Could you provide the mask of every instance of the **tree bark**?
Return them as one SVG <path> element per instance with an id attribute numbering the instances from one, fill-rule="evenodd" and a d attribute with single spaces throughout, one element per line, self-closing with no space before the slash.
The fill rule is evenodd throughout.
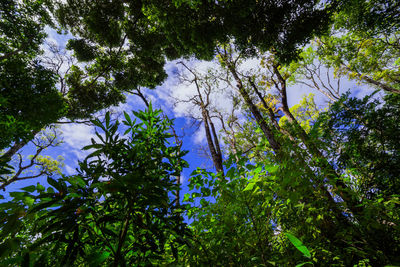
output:
<path id="1" fill-rule="evenodd" d="M 308 135 L 301 126 L 291 112 L 288 106 L 287 98 L 286 81 L 282 76 L 279 71 L 276 65 L 273 66 L 274 72 L 278 78 L 280 84 L 280 88 L 276 85 L 281 94 L 281 103 L 282 105 L 281 110 L 285 115 L 290 123 L 291 123 L 295 126 L 297 134 L 307 149 L 310 154 L 316 159 L 317 164 L 324 172 L 328 179 L 332 180 L 333 178 L 336 193 L 339 195 L 348 206 L 352 213 L 356 215 L 360 212 L 359 202 L 347 191 L 347 185 L 343 181 L 340 176 L 336 171 L 329 163 L 320 150 L 317 148 Z"/>
<path id="2" fill-rule="evenodd" d="M 245 89 L 242 82 L 237 73 L 234 66 L 229 62 L 225 62 L 227 65 L 229 70 L 237 83 L 237 88 L 239 92 L 248 106 L 256 121 L 260 127 L 272 148 L 276 154 L 279 154 L 280 150 L 280 145 L 276 139 L 272 130 L 267 124 L 258 109 L 252 101 L 249 94 L 248 93 Z"/>
<path id="3" fill-rule="evenodd" d="M 204 97 L 201 91 L 201 86 L 198 81 L 198 74 L 192 70 L 182 62 L 180 62 L 194 77 L 194 79 L 189 81 L 196 86 L 197 94 L 191 101 L 200 108 L 204 125 L 206 137 L 207 142 L 213 163 L 217 173 L 222 174 L 222 177 L 224 177 L 224 172 L 223 165 L 222 154 L 217 134 L 208 109 L 210 102 L 209 98 L 211 91 L 212 85 L 206 82 L 206 89 Z M 199 99 L 194 99 L 197 97 Z"/>
<path id="4" fill-rule="evenodd" d="M 213 163 L 216 169 L 217 173 L 221 173 L 223 174 L 224 172 L 222 164 L 222 158 L 221 151 L 219 146 L 218 137 L 216 136 L 215 129 L 207 113 L 209 113 L 208 112 L 204 106 L 203 102 L 202 105 L 202 115 L 206 136 L 206 138 L 211 155 Z M 210 128 L 210 124 L 211 124 L 211 128 L 214 128 L 214 140 L 213 140 Z"/>
<path id="5" fill-rule="evenodd" d="M 365 82 L 378 87 L 385 91 L 392 93 L 400 94 L 400 90 L 392 87 L 388 85 L 375 80 L 365 75 L 362 75 L 358 73 L 356 73 L 357 77 L 361 80 L 365 81 Z M 345 69 L 350 72 L 354 72 L 347 66 L 344 66 Z"/>
<path id="6" fill-rule="evenodd" d="M 384 90 L 385 91 L 389 91 L 387 92 L 393 93 L 400 94 L 400 90 L 394 88 L 383 83 L 377 81 L 367 76 L 360 76 L 362 80 L 366 81 L 368 83 L 376 86 Z"/>
<path id="7" fill-rule="evenodd" d="M 119 237 L 118 247 L 116 252 L 113 265 L 114 267 L 118 267 L 121 256 L 121 250 L 127 234 L 129 225 L 129 222 L 131 214 L 131 209 L 129 209 L 128 213 L 125 219 L 124 224 Z"/>

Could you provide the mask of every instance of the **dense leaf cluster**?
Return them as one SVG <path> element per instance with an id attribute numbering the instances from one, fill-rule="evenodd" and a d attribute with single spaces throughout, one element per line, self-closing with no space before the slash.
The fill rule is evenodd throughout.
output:
<path id="1" fill-rule="evenodd" d="M 0 144 L 0 149 L 6 148 L 13 142 L 27 141 L 33 138 L 32 132 L 37 132 L 43 127 L 62 117 L 65 113 L 65 105 L 55 86 L 56 78 L 53 72 L 45 67 L 35 59 L 40 52 L 40 46 L 45 39 L 44 26 L 49 23 L 49 15 L 42 5 L 44 1 L 32 1 L 24 4 L 7 0 L 0 3 L 0 103 L 0 130 L 2 137 Z"/>
<path id="2" fill-rule="evenodd" d="M 88 118 L 95 113 L 125 100 L 125 92 L 132 92 L 143 99 L 149 109 L 128 115 L 125 111 L 123 121 L 113 120 L 108 112 L 103 120 L 91 120 L 96 129 L 96 139 L 82 149 L 90 153 L 80 164 L 75 175 L 52 176 L 52 172 L 60 171 L 58 162 L 38 154 L 49 146 L 34 142 L 39 152 L 30 157 L 31 166 L 49 168 L 46 187 L 38 183 L 10 193 L 7 199 L 0 195 L 0 265 L 9 266 L 367 266 L 400 265 L 400 191 L 399 4 L 395 1 L 370 0 L 330 1 L 304 0 L 270 1 L 115 0 L 19 1 L 5 0 L 0 3 L 0 149 L 9 149 L 0 158 L 1 189 L 14 181 L 10 159 L 43 128 L 65 117 L 73 120 Z M 202 76 L 182 63 L 193 76 L 198 94 L 190 100 L 200 108 L 215 172 L 198 168 L 192 173 L 182 205 L 180 197 L 182 168 L 189 166 L 182 157 L 186 154 L 171 122 L 158 110 L 154 110 L 140 90 L 141 86 L 153 89 L 167 77 L 164 67 L 166 60 L 194 56 L 200 59 L 215 59 L 217 69 Z M 73 51 L 75 59 L 62 74 L 60 65 L 40 58 L 46 25 L 54 27 L 52 16 L 58 21 L 60 30 L 69 30 L 74 36 L 65 47 Z M 295 83 L 319 90 L 331 100 L 325 110 L 317 106 L 312 95 L 303 98 L 298 105 L 288 106 L 288 88 Z M 384 91 L 356 99 L 349 93 L 341 95 L 332 82 L 344 77 Z M 209 96 L 219 84 L 225 83 L 235 103 L 229 119 L 213 108 Z M 247 72 L 241 65 L 249 57 L 260 66 Z M 215 118 L 220 119 L 221 135 L 216 130 Z M 20 154 L 19 171 L 25 170 Z M 46 139 L 50 145 L 57 137 L 51 137 Z"/>
<path id="3" fill-rule="evenodd" d="M 119 123 L 112 123 L 108 113 L 104 125 L 97 121 L 93 122 L 99 127 L 97 135 L 100 140 L 84 147 L 93 151 L 80 165 L 79 174 L 72 176 L 65 176 L 58 180 L 48 177 L 48 183 L 52 186 L 46 189 L 41 184 L 24 187 L 22 192 L 14 192 L 10 194 L 12 201 L 0 204 L 2 221 L 0 253 L 2 265 L 25 264 L 32 264 L 36 266 L 71 265 L 89 264 L 95 266 L 103 264 L 118 266 L 146 266 L 150 264 L 165 264 L 177 260 L 179 249 L 184 243 L 188 230 L 180 214 L 180 209 L 170 197 L 171 192 L 178 189 L 174 182 L 174 178 L 186 164 L 177 153 L 178 147 L 169 145 L 167 139 L 171 136 L 166 132 L 172 123 L 159 117 L 160 111 L 150 109 L 146 112 L 134 113 L 141 122 L 132 121 L 129 115 L 125 113 L 126 136 L 122 137 L 117 131 L 120 127 Z M 166 253 L 171 258 L 165 258 Z"/>

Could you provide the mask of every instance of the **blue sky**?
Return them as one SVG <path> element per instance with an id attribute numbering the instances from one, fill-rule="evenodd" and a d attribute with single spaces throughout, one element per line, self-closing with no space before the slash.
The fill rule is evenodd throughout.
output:
<path id="1" fill-rule="evenodd" d="M 198 129 L 191 126 L 190 116 L 195 117 L 199 115 L 199 111 L 191 105 L 183 102 L 193 96 L 195 92 L 194 86 L 187 83 L 181 83 L 177 74 L 184 72 L 183 68 L 178 64 L 178 60 L 166 64 L 165 69 L 169 76 L 165 82 L 154 90 L 144 88 L 143 91 L 147 98 L 151 100 L 154 107 L 162 109 L 169 118 L 175 118 L 175 129 L 179 135 L 183 135 L 183 149 L 190 151 L 184 158 L 189 163 L 190 167 L 184 170 L 182 176 L 183 187 L 182 188 L 181 199 L 187 191 L 188 180 L 192 171 L 198 167 L 204 168 L 208 168 L 212 167 L 212 162 L 196 153 L 198 146 L 206 146 L 204 130 L 201 125 Z M 82 124 L 60 124 L 60 130 L 62 133 L 61 137 L 64 142 L 60 146 L 48 149 L 44 154 L 55 158 L 60 155 L 64 157 L 64 161 L 65 165 L 63 171 L 66 175 L 75 173 L 75 169 L 79 160 L 83 160 L 88 152 L 80 150 L 84 146 L 90 144 L 90 139 L 95 137 L 95 128 Z M 289 86 L 288 93 L 288 101 L 290 106 L 297 104 L 303 95 L 311 92 L 315 94 L 315 99 L 318 106 L 322 107 L 326 106 L 328 99 L 318 91 L 309 88 L 303 85 Z M 117 107 L 110 108 L 117 114 L 122 115 L 123 110 L 129 113 L 132 110 L 144 109 L 145 105 L 140 98 L 132 95 L 128 95 L 126 103 L 123 103 Z M 214 107 L 229 112 L 232 106 L 227 96 L 228 93 L 221 84 L 214 93 L 212 99 Z M 344 80 L 341 85 L 342 93 L 351 88 L 354 95 L 359 97 L 371 93 L 371 89 L 358 85 L 353 82 Z M 48 35 L 48 42 L 55 43 L 64 49 L 67 40 L 73 36 L 69 35 L 59 35 L 55 30 L 47 29 Z M 42 177 L 32 180 L 28 180 L 19 182 L 12 184 L 7 187 L 7 192 L 14 191 L 25 186 L 38 183 L 37 182 L 47 186 L 46 177 Z M 193 59 L 185 62 L 200 73 L 206 72 L 208 68 L 217 66 L 216 62 L 206 62 Z M 258 60 L 254 59 L 243 63 L 243 70 L 250 70 L 258 68 Z M 32 154 L 32 146 L 26 146 L 22 151 L 22 155 L 27 155 Z M 240 109 L 234 112 L 240 113 Z"/>

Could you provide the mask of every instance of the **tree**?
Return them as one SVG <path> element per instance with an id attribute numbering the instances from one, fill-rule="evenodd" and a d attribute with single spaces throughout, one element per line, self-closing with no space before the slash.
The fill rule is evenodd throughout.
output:
<path id="1" fill-rule="evenodd" d="M 213 265 L 221 263 L 225 265 L 256 264 L 298 264 L 307 262 L 311 265 L 327 264 L 334 265 L 352 265 L 366 263 L 373 265 L 391 264 L 399 262 L 398 254 L 399 242 L 397 237 L 399 214 L 395 208 L 398 202 L 395 181 L 398 176 L 397 169 L 390 171 L 392 179 L 386 179 L 388 170 L 381 175 L 379 166 L 384 161 L 391 162 L 390 155 L 395 155 L 397 149 L 392 142 L 398 143 L 396 137 L 390 134 L 398 129 L 394 120 L 386 119 L 385 123 L 370 123 L 371 115 L 383 118 L 394 111 L 393 102 L 376 110 L 377 103 L 353 99 L 342 100 L 320 116 L 321 121 L 329 120 L 329 124 L 317 122 L 311 126 L 310 135 L 314 136 L 318 133 L 320 137 L 314 140 L 339 170 L 345 173 L 347 187 L 354 195 L 360 196 L 363 213 L 356 216 L 350 215 L 341 218 L 330 204 L 329 198 L 315 186 L 316 169 L 312 170 L 299 159 L 295 149 L 287 143 L 283 143 L 282 148 L 292 152 L 280 161 L 266 157 L 255 159 L 253 164 L 249 163 L 247 158 L 241 158 L 237 162 L 233 156 L 226 161 L 226 180 L 216 180 L 215 174 L 200 170 L 193 172 L 189 187 L 192 191 L 186 195 L 185 200 L 192 204 L 188 211 L 188 216 L 193 219 L 193 242 L 185 254 L 186 264 L 202 264 Z M 358 153 L 357 145 L 378 153 L 388 153 L 388 157 L 379 158 L 361 149 L 359 155 L 349 153 Z M 378 127 L 384 126 L 388 135 L 379 136 Z M 337 137 L 349 141 L 331 142 Z M 365 114 L 365 120 L 358 118 L 361 111 Z M 367 125 L 360 125 L 360 121 L 368 121 Z M 341 200 L 335 199 L 340 208 Z M 373 183 L 367 186 L 366 180 Z M 384 142 L 385 151 L 381 150 Z M 265 139 L 260 130 L 261 138 Z"/>
<path id="2" fill-rule="evenodd" d="M 65 116 L 72 120 L 82 118 L 124 99 L 123 92 L 130 92 L 140 96 L 148 107 L 147 112 L 134 112 L 138 122 L 125 113 L 123 126 L 106 115 L 104 124 L 95 119 L 97 138 L 84 148 L 92 153 L 81 163 L 78 174 L 54 179 L 48 176 L 49 189 L 34 184 L 10 193 L 11 201 L 0 202 L 0 265 L 173 265 L 242 266 L 247 265 L 278 266 L 382 266 L 400 264 L 399 164 L 399 98 L 397 92 L 397 37 L 398 28 L 397 3 L 379 0 L 365 1 L 207 1 L 83 1 L 69 0 L 58 3 L 54 12 L 63 27 L 77 36 L 68 44 L 79 61 L 71 63 L 68 73 L 58 73 L 62 100 L 69 105 Z M 216 59 L 218 69 L 203 75 L 187 66 L 190 73 L 185 79 L 195 85 L 196 94 L 187 101 L 199 107 L 209 146 L 217 172 L 198 169 L 192 173 L 183 206 L 179 202 L 179 176 L 184 166 L 182 142 L 175 138 L 175 145 L 169 145 L 171 121 L 160 117 L 161 111 L 154 111 L 142 92 L 142 86 L 153 88 L 166 77 L 163 67 L 166 60 L 194 54 L 198 58 Z M 339 83 L 334 87 L 329 75 L 324 80 L 319 62 L 335 69 L 335 84 L 344 74 L 386 90 L 387 94 L 358 99 L 340 95 Z M 300 83 L 319 90 L 331 100 L 326 109 L 319 109 L 311 95 L 303 98 L 297 106 L 289 107 L 289 86 Z M 212 108 L 212 91 L 219 83 L 233 92 L 234 106 L 239 108 L 228 115 Z M 369 24 L 376 18 L 357 18 L 348 13 L 353 8 L 356 14 L 375 14 L 384 20 L 376 25 Z M 343 30 L 342 35 L 321 36 L 330 26 Z M 315 46 L 301 47 L 315 34 L 320 35 Z M 45 69 L 59 66 L 51 54 Z M 216 132 L 215 119 L 220 119 L 223 139 Z M 15 142 L 6 153 L 13 154 L 23 142 Z M 186 227 L 182 214 L 186 214 L 191 226 Z M 251 59 L 252 68 L 244 68 L 247 59 Z M 14 60 L 15 52 L 4 60 Z"/>
<path id="3" fill-rule="evenodd" d="M 128 10 L 128 6 L 121 1 L 115 1 L 108 3 L 98 3 L 91 1 L 70 1 L 64 4 L 60 3 L 55 13 L 61 25 L 72 32 L 77 38 L 68 41 L 67 48 L 74 51 L 74 55 L 80 62 L 84 62 L 84 66 L 73 65 L 66 78 L 69 89 L 67 94 L 67 98 L 71 105 L 75 107 L 70 114 L 73 118 L 80 118 L 111 105 L 116 105 L 125 99 L 123 93 L 137 90 L 141 86 L 153 88 L 162 82 L 167 77 L 163 68 L 165 61 L 165 52 L 169 47 L 162 34 L 157 32 L 148 17 L 143 15 L 141 9 L 137 10 L 137 3 L 131 3 L 132 9 Z"/>
<path id="4" fill-rule="evenodd" d="M 341 93 L 340 90 L 343 77 L 336 75 L 332 69 L 322 63 L 313 44 L 300 53 L 300 60 L 291 62 L 286 68 L 291 74 L 287 81 L 289 85 L 292 84 L 300 84 L 317 90 L 323 94 L 329 99 L 330 103 L 337 101 L 340 97 Z"/>
<path id="5" fill-rule="evenodd" d="M 2 136 L 0 143 L 0 149 L 7 149 L 1 157 L 1 172 L 9 173 L 10 169 L 6 165 L 17 152 L 31 140 L 40 130 L 65 117 L 69 120 L 87 119 L 100 110 L 124 101 L 125 97 L 121 89 L 115 86 L 110 82 L 113 78 L 104 69 L 97 69 L 93 66 L 81 69 L 71 57 L 53 45 L 50 45 L 44 56 L 42 46 L 46 37 L 45 26 L 55 27 L 50 14 L 53 9 L 53 1 L 18 1 L 9 0 L 1 2 L 0 21 L 1 38 L 0 45 L 0 129 Z M 114 60 L 113 55 L 105 51 L 99 59 L 104 60 L 97 63 L 103 66 L 107 59 Z M 148 85 L 153 76 L 142 77 L 139 85 Z M 70 46 L 79 46 L 79 43 L 71 41 Z"/>
<path id="6" fill-rule="evenodd" d="M 259 172 L 261 168 L 254 169 L 254 165 L 248 164 L 245 168 L 244 164 L 248 159 L 238 156 L 227 159 L 225 166 L 227 170 L 225 179 L 216 179 L 217 174 L 203 170 L 193 171 L 189 186 L 190 189 L 199 188 L 198 192 L 186 193 L 185 200 L 192 205 L 187 211 L 188 218 L 193 219 L 191 226 L 193 231 L 191 245 L 185 249 L 182 264 L 198 265 L 232 265 L 239 266 L 269 264 L 274 261 L 274 253 L 273 249 L 274 239 L 274 228 L 271 222 L 271 214 L 272 202 L 267 202 L 264 195 L 252 195 L 247 191 L 243 191 L 247 184 L 249 177 Z"/>
<path id="7" fill-rule="evenodd" d="M 63 116 L 66 108 L 64 103 L 55 86 L 56 82 L 54 74 L 35 59 L 40 52 L 40 45 L 45 37 L 44 25 L 49 23 L 49 15 L 42 5 L 44 1 L 34 1 L 19 3 L 8 0 L 2 2 L 0 10 L 0 27 L 1 31 L 0 52 L 0 86 L 1 90 L 0 99 L 0 128 L 2 135 L 0 143 L 0 149 L 7 148 L 13 143 L 26 143 L 43 127 Z"/>
<path id="8" fill-rule="evenodd" d="M 0 176 L 0 190 L 5 190 L 7 186 L 14 182 L 36 178 L 44 176 L 56 176 L 61 174 L 61 169 L 64 165 L 62 156 L 58 156 L 56 160 L 50 156 L 46 156 L 42 155 L 44 151 L 51 147 L 59 146 L 62 142 L 60 137 L 61 133 L 57 127 L 53 126 L 43 130 L 39 133 L 29 142 L 34 148 L 34 154 L 25 157 L 19 153 L 13 157 L 10 163 L 14 168 L 10 174 L 5 174 Z"/>
<path id="9" fill-rule="evenodd" d="M 0 51 L 2 54 L 0 57 L 0 61 L 2 62 L 13 57 L 32 59 L 36 56 L 40 48 L 39 47 L 46 35 L 43 30 L 45 24 L 52 24 L 50 16 L 47 9 L 49 2 L 47 1 L 38 0 L 26 2 L 18 2 L 11 0 L 5 0 L 0 5 L 1 18 L 0 22 L 2 39 L 0 45 Z"/>
<path id="10" fill-rule="evenodd" d="M 161 110 L 154 110 L 150 106 L 147 111 L 134 113 L 141 122 L 137 123 L 126 113 L 124 123 L 126 136 L 122 137 L 118 132 L 119 122 L 111 123 L 107 113 L 104 126 L 99 120 L 93 121 L 105 135 L 97 134 L 99 141 L 94 141 L 83 149 L 92 149 L 92 153 L 81 163 L 79 174 L 72 176 L 65 176 L 57 181 L 49 177 L 48 181 L 51 186 L 47 190 L 40 185 L 23 188 L 23 192 L 11 192 L 12 201 L 0 204 L 2 216 L 7 222 L 1 225 L 1 253 L 2 263 L 51 265 L 55 263 L 72 265 L 87 263 L 95 265 L 108 264 L 115 266 L 159 264 L 167 264 L 178 260 L 178 254 L 187 230 L 179 213 L 180 207 L 176 205 L 170 194 L 177 188 L 173 178 L 186 164 L 177 153 L 178 147 L 169 145 L 167 140 L 172 136 L 167 132 L 172 122 L 160 118 Z M 15 225 L 10 228 L 11 222 Z"/>
<path id="11" fill-rule="evenodd" d="M 95 59 L 100 47 L 119 48 L 123 39 L 127 45 L 120 50 L 132 55 L 126 63 L 120 62 L 121 71 L 119 72 L 121 81 L 147 77 L 146 72 L 150 66 L 162 74 L 163 54 L 170 58 L 195 54 L 198 58 L 210 59 L 214 54 L 214 50 L 219 42 L 225 43 L 229 38 L 234 38 L 236 47 L 240 50 L 249 52 L 253 48 L 257 47 L 265 51 L 273 48 L 281 59 L 287 61 L 296 56 L 296 49 L 314 35 L 326 31 L 330 21 L 330 12 L 335 9 L 335 4 L 322 4 L 317 1 L 307 1 L 303 0 L 278 2 L 258 1 L 223 1 L 215 2 L 193 1 L 173 1 L 169 2 L 155 1 L 142 2 L 128 1 L 113 1 L 106 3 L 97 3 L 90 1 L 79 1 L 71 0 L 64 3 L 58 2 L 57 17 L 61 24 L 82 38 L 71 42 L 79 58 L 87 60 Z M 141 70 L 134 66 L 135 62 L 144 64 Z M 112 68 L 111 64 L 102 64 Z M 141 77 L 135 74 L 142 73 Z"/>
<path id="12" fill-rule="evenodd" d="M 376 0 L 368 1 L 352 0 L 342 2 L 338 12 L 335 13 L 333 26 L 330 32 L 317 40 L 315 49 L 320 60 L 328 66 L 333 67 L 337 76 L 347 76 L 347 77 L 391 93 L 400 93 L 399 80 L 399 63 L 400 53 L 399 40 L 400 20 L 398 14 L 400 10 L 400 4 L 396 1 L 386 1 Z"/>
<path id="13" fill-rule="evenodd" d="M 318 40 L 316 49 L 320 60 L 330 67 L 333 67 L 337 76 L 344 76 L 380 89 L 390 93 L 399 93 L 399 66 L 400 50 L 398 46 L 399 39 L 398 32 L 388 35 L 382 34 L 382 35 L 370 37 L 364 33 L 349 33 L 338 36 L 333 35 L 324 37 Z"/>
<path id="14" fill-rule="evenodd" d="M 56 77 L 54 73 L 43 65 L 37 57 L 41 52 L 40 46 L 46 36 L 44 26 L 52 24 L 47 8 L 48 1 L 19 1 L 5 0 L 0 5 L 0 129 L 1 135 L 0 150 L 7 149 L 0 157 L 0 175 L 12 173 L 12 168 L 8 163 L 14 154 L 25 145 L 43 128 L 56 121 L 65 115 L 67 108 L 66 104 L 56 87 Z"/>
<path id="15" fill-rule="evenodd" d="M 370 167 L 381 169 L 398 149 L 389 140 L 395 140 L 398 125 L 392 114 L 397 114 L 395 95 L 386 107 L 377 112 L 378 104 L 346 104 L 321 115 L 321 120 L 331 118 L 331 123 L 323 124 L 318 119 L 319 112 L 314 102 L 306 97 L 302 104 L 289 109 L 287 102 L 287 88 L 289 79 L 295 74 L 290 66 L 282 65 L 271 55 L 263 58 L 260 72 L 247 72 L 241 69 L 241 57 L 228 47 L 220 50 L 220 65 L 228 73 L 220 79 L 232 86 L 241 95 L 244 106 L 248 111 L 248 121 L 241 129 L 252 129 L 248 132 L 242 130 L 236 135 L 237 145 L 244 139 L 248 142 L 254 139 L 253 151 L 257 156 L 252 158 L 253 168 L 248 159 L 232 161 L 240 155 L 232 155 L 226 166 L 226 185 L 216 180 L 217 176 L 203 171 L 196 172 L 191 179 L 190 189 L 198 189 L 184 198 L 194 206 L 187 212 L 194 220 L 195 249 L 187 252 L 191 263 L 212 265 L 226 258 L 225 265 L 251 261 L 253 255 L 260 255 L 255 261 L 263 264 L 262 257 L 273 258 L 273 262 L 283 264 L 300 262 L 305 254 L 314 264 L 319 262 L 348 265 L 366 262 L 377 264 L 397 262 L 398 240 L 392 236 L 396 231 L 398 214 L 392 210 L 398 198 L 392 190 L 383 199 L 381 194 L 390 188 L 396 190 L 395 180 L 398 175 L 395 167 L 389 180 L 387 171 L 374 175 Z M 287 236 L 295 235 L 308 244 L 307 253 L 288 256 L 283 260 L 278 256 L 285 251 L 297 251 L 292 241 Z M 244 241 L 241 233 L 251 236 L 255 232 L 260 232 L 257 225 L 258 215 L 265 216 L 270 213 L 268 228 L 262 235 Z M 259 197 L 252 207 L 265 207 L 252 216 L 243 211 L 251 198 Z M 273 235 L 274 226 L 278 228 L 281 240 L 277 242 Z M 261 244 L 267 247 L 271 244 L 271 250 L 262 251 L 253 249 Z M 380 152 L 383 156 L 382 162 L 375 159 L 376 168 L 368 154 L 377 159 Z M 379 121 L 384 129 L 367 122 L 372 120 Z M 271 146 L 271 136 L 280 146 Z M 366 115 L 365 120 L 357 117 L 361 112 Z M 378 237 L 372 234 L 378 229 L 382 234 Z M 381 242 L 394 245 L 380 247 Z M 329 240 L 329 245 L 319 239 Z M 336 137 L 350 141 L 338 141 Z M 373 192 L 379 195 L 371 199 Z M 332 139 L 322 137 L 324 133 Z M 332 124 L 337 126 L 329 131 Z M 384 130 L 388 135 L 380 135 Z M 361 152 L 363 156 L 354 155 Z"/>
<path id="16" fill-rule="evenodd" d="M 201 114 L 200 118 L 192 115 L 194 119 L 203 123 L 208 147 L 214 167 L 218 173 L 224 174 L 222 152 L 218 135 L 213 120 L 213 115 L 214 107 L 210 96 L 216 88 L 218 81 L 210 73 L 203 75 L 187 66 L 184 62 L 179 62 L 189 74 L 187 75 L 183 73 L 179 76 L 182 83 L 195 86 L 196 93 L 187 100 L 178 100 L 178 102 L 185 102 L 190 104 L 191 108 L 195 108 L 199 110 Z"/>
<path id="17" fill-rule="evenodd" d="M 341 6 L 340 11 L 335 17 L 335 21 L 338 25 L 354 32 L 363 32 L 372 35 L 391 34 L 394 32 L 399 30 L 400 22 L 399 12 L 400 6 L 398 2 L 394 0 L 372 0 L 368 1 L 356 0 L 351 0 L 349 1 L 341 1 Z"/>
<path id="18" fill-rule="evenodd" d="M 346 172 L 351 177 L 355 177 L 355 187 L 362 194 L 364 198 L 373 199 L 380 197 L 389 198 L 393 195 L 399 194 L 398 178 L 400 174 L 400 170 L 398 167 L 398 152 L 400 148 L 396 138 L 399 133 L 400 126 L 396 118 L 399 113 L 399 99 L 398 95 L 387 95 L 382 99 L 373 99 L 374 95 L 367 96 L 363 99 L 349 98 L 347 93 L 325 113 L 320 116 L 318 123 L 323 124 L 319 127 L 328 129 L 320 134 L 327 144 L 331 144 L 329 151 L 329 157 L 335 160 L 338 168 Z"/>

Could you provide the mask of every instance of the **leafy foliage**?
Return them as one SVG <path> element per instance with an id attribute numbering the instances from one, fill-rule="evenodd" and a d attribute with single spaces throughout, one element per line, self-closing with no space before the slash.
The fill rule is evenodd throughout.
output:
<path id="1" fill-rule="evenodd" d="M 188 208 L 188 217 L 195 219 L 190 225 L 194 232 L 194 241 L 186 255 L 187 263 L 197 265 L 235 264 L 272 265 L 288 264 L 300 266 L 326 264 L 335 265 L 380 264 L 399 263 L 398 253 L 399 242 L 397 238 L 399 214 L 394 207 L 398 205 L 398 190 L 395 184 L 398 179 L 397 168 L 385 169 L 376 167 L 388 160 L 396 160 L 398 151 L 396 138 L 399 125 L 391 114 L 397 109 L 397 95 L 389 95 L 383 105 L 377 100 L 371 101 L 368 96 L 364 101 L 345 97 L 321 115 L 312 127 L 310 134 L 320 136 L 314 141 L 325 148 L 329 159 L 341 170 L 352 193 L 359 197 L 363 210 L 361 214 L 351 214 L 342 207 L 347 204 L 339 197 L 332 203 L 322 187 L 318 187 L 316 179 L 321 179 L 296 157 L 288 157 L 275 162 L 266 157 L 254 159 L 254 164 L 249 163 L 247 158 L 232 157 L 226 161 L 226 180 L 216 179 L 215 174 L 199 170 L 192 175 L 189 187 L 193 191 L 185 196 L 185 200 L 192 204 Z M 379 136 L 378 129 L 388 134 Z M 357 146 L 366 147 L 368 151 L 356 148 Z M 372 121 L 370 115 L 379 120 Z M 294 154 L 294 148 L 287 148 Z M 342 210 L 338 215 L 337 209 Z"/>
<path id="2" fill-rule="evenodd" d="M 92 144 L 85 147 L 94 151 L 80 165 L 79 174 L 55 180 L 49 177 L 47 182 L 52 186 L 47 189 L 40 185 L 23 188 L 23 192 L 11 192 L 12 201 L 0 204 L 2 215 L 7 223 L 1 225 L 2 240 L 1 244 L 3 263 L 9 262 L 22 263 L 26 261 L 43 266 L 56 264 L 80 264 L 84 262 L 94 265 L 106 264 L 133 265 L 164 264 L 176 261 L 178 250 L 182 244 L 187 231 L 179 212 L 180 207 L 175 205 L 169 194 L 178 188 L 173 179 L 186 163 L 177 156 L 177 147 L 169 146 L 167 140 L 170 136 L 167 131 L 172 122 L 160 118 L 160 111 L 151 108 L 146 112 L 135 112 L 136 117 L 142 122 L 132 121 L 129 115 L 125 113 L 126 119 L 123 123 L 127 128 L 125 137 L 121 137 L 117 130 L 120 128 L 119 122 L 111 123 L 109 113 L 103 126 L 100 121 L 94 121 L 103 134 L 97 133 L 99 141 L 92 140 Z"/>
<path id="3" fill-rule="evenodd" d="M 32 1 L 21 3 L 7 0 L 0 3 L 0 32 L 1 36 L 0 45 L 0 128 L 2 136 L 0 143 L 0 149 L 8 147 L 11 143 L 16 142 L 28 141 L 33 137 L 32 133 L 62 117 L 65 113 L 66 106 L 61 96 L 56 89 L 56 76 L 35 59 L 40 52 L 40 45 L 45 37 L 44 26 L 50 22 L 48 13 L 43 5 L 43 1 Z"/>
<path id="4" fill-rule="evenodd" d="M 399 142 L 396 140 L 400 133 L 400 124 L 396 118 L 400 114 L 399 95 L 385 95 L 383 104 L 379 99 L 374 99 L 373 96 L 367 96 L 363 99 L 349 98 L 344 97 L 333 105 L 330 110 L 321 116 L 318 123 L 323 124 L 322 128 L 326 130 L 322 133 L 322 137 L 330 146 L 329 151 L 329 157 L 335 160 L 340 170 L 346 170 L 349 175 L 357 177 L 357 186 L 364 195 L 368 198 L 379 196 L 384 196 L 388 197 L 394 194 L 398 194 L 400 189 L 398 182 L 398 178 L 400 174 L 399 163 Z"/>
<path id="5" fill-rule="evenodd" d="M 113 121 L 107 112 L 103 122 L 98 119 L 91 122 L 97 127 L 96 136 L 84 149 L 90 154 L 79 165 L 78 173 L 70 176 L 61 174 L 62 162 L 37 154 L 28 159 L 28 167 L 39 164 L 39 175 L 48 175 L 48 187 L 32 184 L 10 194 L 6 200 L 0 194 L 0 265 L 9 266 L 293 266 L 385 266 L 400 265 L 400 157 L 400 129 L 398 5 L 395 1 L 311 1 L 305 0 L 283 1 L 132 1 L 128 0 L 98 1 L 7 1 L 0 2 L 0 131 L 0 148 L 19 149 L 43 127 L 65 116 L 71 119 L 86 118 L 96 112 L 125 100 L 124 93 L 143 86 L 154 88 L 167 77 L 164 68 L 165 60 L 194 55 L 198 58 L 210 59 L 217 53 L 218 70 L 209 72 L 204 77 L 186 67 L 193 75 L 199 94 L 186 101 L 198 104 L 208 128 L 208 140 L 218 148 L 219 167 L 215 172 L 198 168 L 192 174 L 181 206 L 179 196 L 181 171 L 187 164 L 172 123 L 150 104 L 145 112 L 124 113 L 124 121 Z M 81 64 L 72 64 L 63 78 L 39 62 L 40 46 L 45 38 L 44 27 L 52 24 L 49 11 L 57 18 L 62 28 L 69 30 L 76 36 L 66 44 Z M 321 65 L 333 69 L 336 80 L 344 76 L 386 91 L 360 99 L 351 97 L 349 93 L 340 95 L 327 76 L 327 81 L 321 78 Z M 311 94 L 290 108 L 288 104 L 288 87 L 299 83 L 319 90 L 331 100 L 325 110 L 316 105 Z M 214 86 L 232 88 L 233 110 L 226 121 L 223 112 L 211 109 L 209 97 Z M 12 172 L 8 157 L 0 157 L 0 171 L 2 186 L 17 179 L 25 167 L 20 154 L 19 169 Z M 231 155 L 222 155 L 214 122 L 217 117 L 221 122 L 225 143 L 222 147 Z M 244 60 L 251 57 L 258 70 L 242 70 Z M 200 86 L 207 86 L 206 101 L 201 100 Z M 56 87 L 57 77 L 64 83 L 62 89 Z M 313 44 L 305 45 L 315 35 L 319 35 Z M 171 142 L 170 130 L 175 134 L 175 146 Z M 149 104 L 139 90 L 137 94 Z"/>

